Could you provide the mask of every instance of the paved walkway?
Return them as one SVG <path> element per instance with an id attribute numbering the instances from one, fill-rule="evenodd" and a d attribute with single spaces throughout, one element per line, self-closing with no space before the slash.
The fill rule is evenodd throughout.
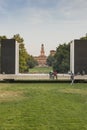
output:
<path id="1" fill-rule="evenodd" d="M 21 80 L 49 80 L 49 74 L 17 74 L 19 75 L 10 74 L 6 75 L 8 74 L 0 74 L 0 80 L 6 79 L 10 79 Z M 70 75 L 68 74 L 58 74 L 57 77 L 58 77 L 57 80 L 70 80 Z M 77 75 L 79 76 L 75 76 L 75 79 L 87 80 L 87 75 L 81 76 L 83 75 Z"/>

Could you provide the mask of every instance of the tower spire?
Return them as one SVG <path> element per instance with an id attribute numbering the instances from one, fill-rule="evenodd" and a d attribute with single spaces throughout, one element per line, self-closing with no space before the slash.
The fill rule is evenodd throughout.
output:
<path id="1" fill-rule="evenodd" d="M 41 54 L 42 56 L 45 55 L 44 48 L 44 44 L 42 44 L 41 47 Z"/>

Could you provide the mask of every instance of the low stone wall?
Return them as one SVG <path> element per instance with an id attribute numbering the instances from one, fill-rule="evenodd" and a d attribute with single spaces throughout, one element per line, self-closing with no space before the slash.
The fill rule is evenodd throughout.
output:
<path id="1" fill-rule="evenodd" d="M 10 74 L 6 75 L 8 74 L 1 74 L 0 76 L 0 80 L 8 79 L 21 80 L 50 80 L 48 79 L 52 80 L 49 78 L 49 74 L 20 74 L 16 75 Z M 66 74 L 58 74 L 57 77 L 57 79 L 54 77 L 54 80 L 66 80 L 70 80 L 70 75 Z M 77 75 L 76 77 L 75 75 L 75 80 L 87 80 L 87 75 L 82 76 L 84 75 Z"/>

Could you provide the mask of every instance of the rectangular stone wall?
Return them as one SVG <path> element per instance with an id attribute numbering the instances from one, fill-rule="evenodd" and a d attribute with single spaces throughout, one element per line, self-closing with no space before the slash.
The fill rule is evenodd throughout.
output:
<path id="1" fill-rule="evenodd" d="M 15 52 L 17 52 L 17 48 L 16 41 L 13 39 L 4 39 L 6 40 L 2 40 L 1 43 L 1 73 L 4 74 L 2 73 L 9 74 L 17 74 L 18 70 L 17 59 L 18 61 L 17 57 L 18 53 Z"/>
<path id="2" fill-rule="evenodd" d="M 76 74 L 80 73 L 81 75 L 84 71 L 86 75 L 87 73 L 87 40 L 74 40 L 71 44 L 71 48 L 70 51 L 71 49 L 70 55 L 71 53 L 71 57 L 70 61 L 72 61 L 70 63 L 72 73 L 73 72 Z"/>

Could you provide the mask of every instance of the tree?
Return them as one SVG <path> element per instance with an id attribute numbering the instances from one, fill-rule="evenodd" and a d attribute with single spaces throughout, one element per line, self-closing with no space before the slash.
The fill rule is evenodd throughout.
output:
<path id="1" fill-rule="evenodd" d="M 24 72 L 28 72 L 29 67 L 28 67 L 27 63 L 28 57 L 28 53 L 27 53 L 23 43 L 21 43 L 19 47 L 19 72 L 23 73 Z"/>
<path id="2" fill-rule="evenodd" d="M 2 39 L 6 39 L 8 38 L 4 35 L 2 36 L 0 36 L 0 44 Z"/>
<path id="3" fill-rule="evenodd" d="M 29 70 L 27 63 L 28 58 L 28 54 L 26 50 L 23 42 L 24 42 L 24 39 L 19 36 L 21 35 L 17 34 L 12 37 L 19 43 L 19 72 L 23 73 L 24 72 L 28 72 L 28 68 Z"/>
<path id="4" fill-rule="evenodd" d="M 60 73 L 67 73 L 70 67 L 70 44 L 66 44 L 64 43 L 63 45 L 59 45 L 59 47 L 57 48 L 55 56 L 54 55 L 55 60 L 53 66 L 53 70 L 55 70 Z"/>
<path id="5" fill-rule="evenodd" d="M 20 37 L 20 34 L 17 34 L 12 37 L 19 43 L 23 43 L 24 41 L 24 39 Z"/>
<path id="6" fill-rule="evenodd" d="M 27 64 L 29 68 L 32 68 L 36 66 L 37 64 L 38 66 L 38 63 L 34 58 L 31 54 L 31 56 L 29 55 L 28 57 Z"/>
<path id="7" fill-rule="evenodd" d="M 46 62 L 48 66 L 53 66 L 53 64 L 55 60 L 54 56 L 50 55 L 47 57 L 47 61 Z"/>

